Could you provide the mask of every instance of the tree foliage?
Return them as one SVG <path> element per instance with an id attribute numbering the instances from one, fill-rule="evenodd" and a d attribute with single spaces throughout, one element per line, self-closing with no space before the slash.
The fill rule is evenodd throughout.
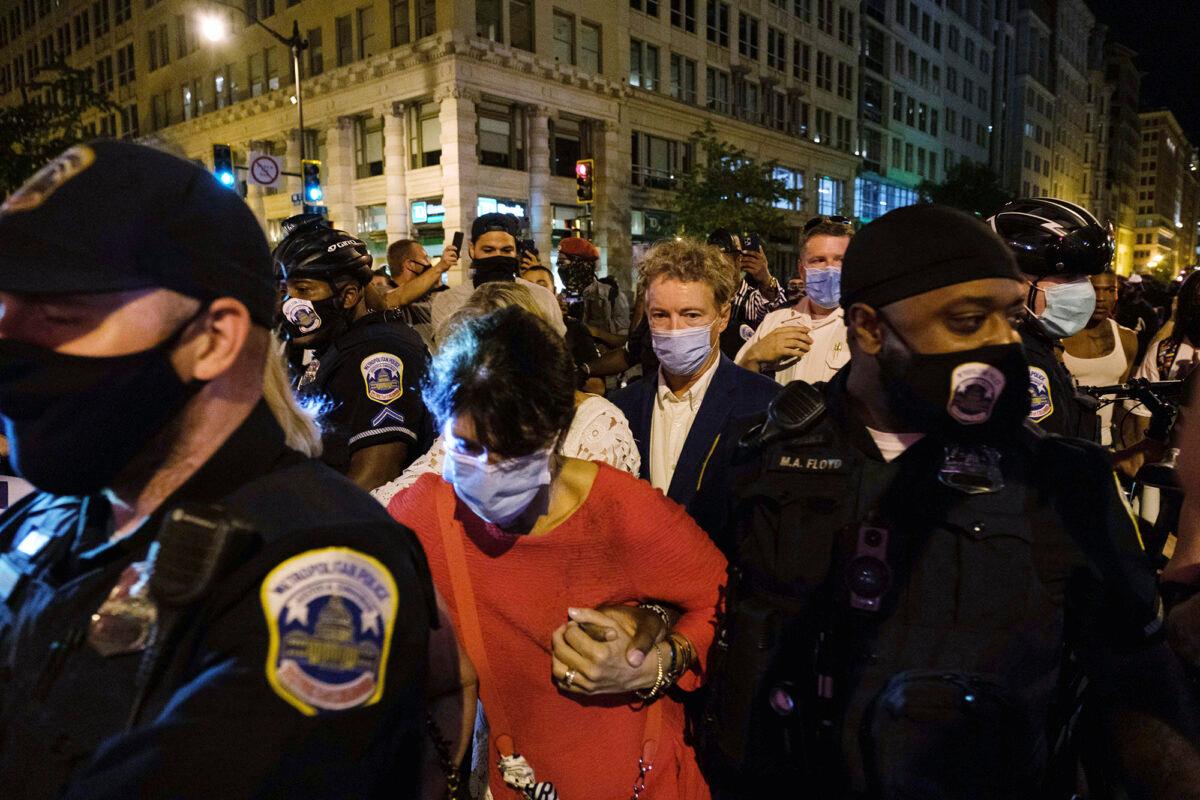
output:
<path id="1" fill-rule="evenodd" d="M 703 238 L 714 229 L 722 227 L 738 233 L 758 232 L 764 240 L 783 233 L 787 226 L 787 215 L 777 204 L 789 205 L 800 199 L 800 192 L 789 188 L 786 182 L 775 175 L 778 161 L 757 162 L 746 151 L 718 138 L 710 123 L 704 129 L 694 132 L 690 138 L 694 154 L 692 168 L 678 179 L 674 208 L 677 233 Z"/>
<path id="2" fill-rule="evenodd" d="M 59 63 L 38 70 L 29 81 L 18 86 L 21 97 L 20 103 L 0 108 L 0 196 L 10 194 L 43 165 L 66 149 L 89 138 L 82 119 L 91 111 L 110 113 L 118 108 L 107 95 L 93 87 L 91 71 L 78 69 Z"/>
<path id="3" fill-rule="evenodd" d="M 1013 199 L 1013 195 L 1003 187 L 1000 177 L 986 165 L 965 159 L 946 170 L 945 180 L 940 184 L 925 180 L 917 188 L 923 201 L 949 206 L 981 216 L 989 216 L 1007 202 Z"/>

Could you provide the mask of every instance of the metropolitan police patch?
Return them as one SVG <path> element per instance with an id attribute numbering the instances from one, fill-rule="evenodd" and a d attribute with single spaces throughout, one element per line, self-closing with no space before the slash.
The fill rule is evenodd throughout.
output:
<path id="1" fill-rule="evenodd" d="M 1030 385 L 1031 407 L 1029 418 L 1035 421 L 1040 421 L 1054 413 L 1053 399 L 1051 393 L 1049 376 L 1041 368 L 1030 366 Z"/>
<path id="2" fill-rule="evenodd" d="M 389 353 L 379 352 L 364 358 L 359 366 L 365 382 L 367 395 L 371 400 L 386 405 L 399 398 L 403 393 L 403 364 L 397 356 Z"/>
<path id="3" fill-rule="evenodd" d="M 266 667 L 267 681 L 281 698 L 309 716 L 325 711 L 337 711 L 374 704 L 383 696 L 384 679 L 397 608 L 397 587 L 389 571 L 378 560 L 352 549 L 335 547 L 308 551 L 285 561 L 267 574 L 260 591 L 270 639 Z"/>

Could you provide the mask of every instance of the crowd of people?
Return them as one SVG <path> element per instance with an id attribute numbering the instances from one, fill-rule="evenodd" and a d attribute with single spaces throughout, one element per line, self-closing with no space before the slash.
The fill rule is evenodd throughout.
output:
<path id="1" fill-rule="evenodd" d="M 378 265 L 365 242 L 312 213 L 290 218 L 273 252 L 247 206 L 195 164 L 132 143 L 99 141 L 69 149 L 0 205 L 0 407 L 6 468 L 31 488 L 0 517 L 0 783 L 7 798 L 350 797 L 726 800 L 757 798 L 1200 798 L 1200 722 L 1192 675 L 1200 663 L 1200 509 L 1185 390 L 1200 349 L 1200 272 L 1161 292 L 1113 272 L 1112 234 L 1085 209 L 1051 197 L 1014 200 L 986 220 L 928 203 L 897 209 L 860 228 L 847 217 L 820 215 L 804 224 L 795 272 L 773 276 L 758 234 L 724 229 L 655 243 L 635 266 L 631 292 L 608 277 L 594 243 L 568 236 L 545 262 L 511 214 L 483 214 L 434 261 L 419 241 L 396 240 Z"/>

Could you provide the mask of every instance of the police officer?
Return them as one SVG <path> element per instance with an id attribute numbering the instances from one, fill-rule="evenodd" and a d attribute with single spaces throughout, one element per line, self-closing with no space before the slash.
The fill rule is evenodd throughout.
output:
<path id="1" fill-rule="evenodd" d="M 1017 325 L 1030 366 L 1031 419 L 1052 433 L 1100 442 L 1096 400 L 1076 390 L 1076 383 L 1063 362 L 1063 341 L 1085 328 L 1095 308 L 1095 294 L 1088 277 L 1108 269 L 1115 249 L 1111 234 L 1087 209 L 1053 197 L 1012 200 L 987 221 L 1012 249 L 1027 286 L 1026 307 L 1018 314 Z"/>
<path id="2" fill-rule="evenodd" d="M 1103 452 L 1089 443 L 1054 436 L 1029 423 L 1028 367 L 1009 316 L 1024 305 L 1025 287 L 1008 248 L 988 227 L 966 213 L 922 204 L 893 211 L 861 230 L 846 251 L 841 286 L 853 358 L 826 386 L 792 383 L 744 438 L 749 473 L 738 489 L 727 613 L 709 661 L 709 701 L 700 719 L 698 752 L 721 798 L 779 796 L 780 786 L 814 798 L 1025 798 L 1053 796 L 1074 778 L 1073 763 L 1054 746 L 1074 708 L 1077 663 L 1088 679 L 1089 708 L 1109 767 L 1134 796 L 1187 796 L 1200 764 L 1192 745 L 1189 695 L 1161 635 L 1155 580 Z"/>
<path id="3" fill-rule="evenodd" d="M 0 517 L 0 785 L 5 798 L 251 797 L 413 797 L 414 771 L 424 732 L 423 688 L 433 589 L 417 541 L 347 479 L 289 446 L 303 420 L 287 391 L 263 398 L 276 296 L 265 235 L 242 200 L 193 163 L 129 142 L 98 141 L 70 148 L 0 205 L 0 415 L 18 473 L 40 489 Z"/>
<path id="4" fill-rule="evenodd" d="M 282 305 L 283 328 L 293 345 L 313 352 L 298 381 L 298 391 L 326 410 L 323 416 L 323 460 L 365 489 L 374 489 L 397 477 L 405 467 L 429 448 L 432 427 L 418 388 L 428 356 L 423 342 L 411 327 L 368 308 L 368 287 L 373 278 L 372 258 L 364 242 L 341 230 L 310 226 L 297 229 L 279 244 L 273 256 L 287 283 Z"/>

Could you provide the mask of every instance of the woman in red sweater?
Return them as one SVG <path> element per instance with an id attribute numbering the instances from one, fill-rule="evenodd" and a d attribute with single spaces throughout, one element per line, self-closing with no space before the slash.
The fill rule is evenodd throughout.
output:
<path id="1" fill-rule="evenodd" d="M 544 323 L 515 306 L 463 322 L 445 337 L 426 377 L 425 400 L 439 422 L 448 446 L 443 478 L 430 474 L 393 498 L 388 511 L 420 537 L 459 647 L 462 674 L 477 673 L 479 691 L 491 730 L 490 785 L 494 798 L 551 797 L 549 783 L 563 800 L 704 800 L 710 794 L 683 736 L 683 710 L 670 688 L 695 689 L 714 631 L 719 592 L 727 567 L 723 557 L 681 508 L 645 482 L 603 464 L 556 456 L 556 443 L 570 423 L 573 410 L 573 367 L 561 339 Z M 652 600 L 668 604 L 683 612 L 666 639 L 655 645 L 637 668 L 624 658 L 630 635 L 618 625 L 610 628 L 606 640 L 591 642 L 591 658 L 611 665 L 605 680 L 596 683 L 551 657 L 552 641 L 573 626 L 568 611 Z M 463 719 L 449 720 L 435 713 L 441 736 L 451 741 L 450 761 L 461 754 Z M 460 713 L 474 712 L 469 699 Z"/>

